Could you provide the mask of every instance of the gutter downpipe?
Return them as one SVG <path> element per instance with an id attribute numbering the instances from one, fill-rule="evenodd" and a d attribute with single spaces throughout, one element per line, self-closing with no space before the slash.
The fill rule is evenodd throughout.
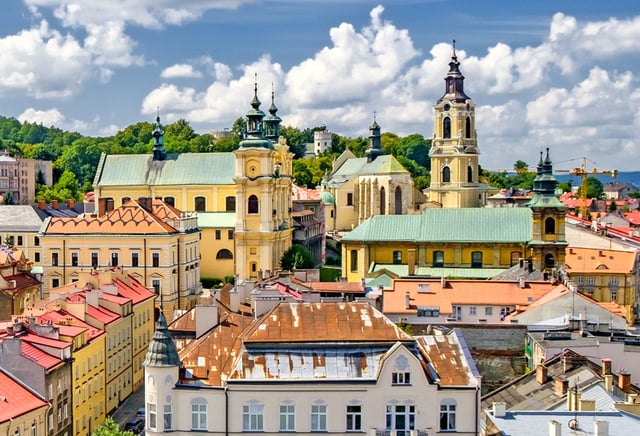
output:
<path id="1" fill-rule="evenodd" d="M 224 389 L 225 397 L 225 436 L 229 436 L 229 403 L 228 388 L 226 384 L 225 385 Z"/>

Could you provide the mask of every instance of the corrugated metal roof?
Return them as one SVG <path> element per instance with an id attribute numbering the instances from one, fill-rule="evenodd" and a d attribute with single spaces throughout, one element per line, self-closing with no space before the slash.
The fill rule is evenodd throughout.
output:
<path id="1" fill-rule="evenodd" d="M 402 241 L 425 242 L 490 242 L 501 243 L 530 241 L 532 237 L 532 211 L 528 208 L 449 208 L 441 209 L 432 208 L 426 209 L 419 215 L 377 215 L 370 218 L 343 237 L 344 241 Z"/>
<path id="2" fill-rule="evenodd" d="M 136 186 L 147 185 L 151 186 L 166 185 L 233 185 L 235 174 L 235 155 L 231 153 L 175 153 L 167 155 L 166 159 L 161 161 L 154 161 L 152 154 L 126 155 L 107 155 L 98 170 L 95 181 L 95 186 Z"/>

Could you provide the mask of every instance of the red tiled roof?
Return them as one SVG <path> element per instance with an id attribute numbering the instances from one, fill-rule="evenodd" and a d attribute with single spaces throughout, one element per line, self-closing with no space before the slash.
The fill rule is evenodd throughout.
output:
<path id="1" fill-rule="evenodd" d="M 95 328 L 64 310 L 60 309 L 61 310 L 51 310 L 42 315 L 38 316 L 38 321 L 50 321 L 60 329 L 60 334 L 65 336 L 74 337 L 85 331 L 88 331 L 88 340 L 96 338 L 104 334 L 104 330 Z"/>
<path id="2" fill-rule="evenodd" d="M 624 274 L 630 274 L 634 269 L 636 258 L 636 252 L 632 251 L 597 249 L 588 248 L 570 247 L 565 251 L 565 266 L 569 274 L 573 272 L 596 274 L 611 274 L 615 273 Z"/>
<path id="3" fill-rule="evenodd" d="M 46 407 L 47 403 L 27 389 L 23 385 L 19 383 L 2 370 L 0 368 L 0 423 L 5 423 L 24 414 L 42 407 Z"/>
<path id="4" fill-rule="evenodd" d="M 62 363 L 62 360 L 55 356 L 49 354 L 36 347 L 30 343 L 26 341 L 21 341 L 21 355 L 30 360 L 42 367 L 47 371 Z"/>
<path id="5" fill-rule="evenodd" d="M 292 199 L 295 201 L 311 200 L 315 200 L 320 201 L 320 191 L 316 189 L 304 188 L 298 187 L 294 185 L 292 187 Z"/>
<path id="6" fill-rule="evenodd" d="M 152 292 L 142 284 L 133 278 L 134 277 L 128 276 L 129 284 L 117 278 L 114 282 L 118 287 L 119 294 L 123 296 L 132 300 L 134 304 L 136 304 L 146 300 L 155 298 L 155 294 Z"/>
<path id="7" fill-rule="evenodd" d="M 87 215 L 80 217 L 52 217 L 45 231 L 49 234 L 85 234 L 89 233 L 112 234 L 162 234 L 177 233 L 176 229 L 167 224 L 158 216 L 149 212 L 136 202 L 131 200 L 102 216 Z M 154 200 L 153 208 L 159 212 L 168 215 L 174 212 L 170 206 L 163 208 L 155 204 L 158 200 Z"/>
<path id="8" fill-rule="evenodd" d="M 36 335 L 37 334 L 28 333 L 21 336 L 21 339 L 30 343 L 49 347 L 62 350 L 71 346 L 71 343 L 57 339 L 54 339 Z"/>

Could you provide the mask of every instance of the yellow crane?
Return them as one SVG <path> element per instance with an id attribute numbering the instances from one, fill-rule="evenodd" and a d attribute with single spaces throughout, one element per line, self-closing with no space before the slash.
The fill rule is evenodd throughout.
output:
<path id="1" fill-rule="evenodd" d="M 565 170 L 560 169 L 554 170 L 554 172 L 563 173 L 568 173 L 571 175 L 579 176 L 581 178 L 580 193 L 581 204 L 580 207 L 581 214 L 583 219 L 587 219 L 587 179 L 589 175 L 604 174 L 610 174 L 614 180 L 617 176 L 618 172 L 617 170 L 599 170 L 595 167 L 590 170 L 587 169 L 587 157 L 581 157 L 581 166 Z M 596 163 L 592 161 L 592 163 Z"/>

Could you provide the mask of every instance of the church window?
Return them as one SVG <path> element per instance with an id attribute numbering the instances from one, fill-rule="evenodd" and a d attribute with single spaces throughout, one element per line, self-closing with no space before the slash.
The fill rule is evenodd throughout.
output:
<path id="1" fill-rule="evenodd" d="M 248 213 L 251 214 L 258 214 L 259 212 L 259 204 L 257 196 L 253 195 L 251 195 L 248 199 Z"/>
<path id="2" fill-rule="evenodd" d="M 197 196 L 199 197 L 195 197 L 195 211 L 205 211 L 206 209 L 206 201 L 205 197 L 201 196 Z"/>
<path id="3" fill-rule="evenodd" d="M 470 164 L 467 168 L 467 181 L 468 183 L 472 183 L 473 181 L 473 169 L 471 165 Z"/>
<path id="4" fill-rule="evenodd" d="M 402 252 L 398 250 L 397 250 L 393 252 L 393 264 L 401 264 L 402 262 Z"/>
<path id="5" fill-rule="evenodd" d="M 233 196 L 227 196 L 225 200 L 226 205 L 225 210 L 228 212 L 232 212 L 236 210 L 236 198 Z"/>
<path id="6" fill-rule="evenodd" d="M 396 187 L 395 192 L 395 214 L 402 214 L 402 191 L 400 187 Z"/>
<path id="7" fill-rule="evenodd" d="M 353 193 L 347 193 L 347 206 L 352 206 L 353 204 Z"/>
<path id="8" fill-rule="evenodd" d="M 544 230 L 545 234 L 554 234 L 555 232 L 555 222 L 554 218 L 548 216 L 545 220 L 545 226 Z"/>
<path id="9" fill-rule="evenodd" d="M 555 259 L 553 255 L 554 254 L 546 254 L 544 260 L 544 264 L 545 268 L 553 268 L 555 265 Z"/>
<path id="10" fill-rule="evenodd" d="M 474 268 L 480 268 L 482 267 L 483 257 L 483 253 L 480 251 L 473 251 L 471 254 L 471 267 Z"/>
<path id="11" fill-rule="evenodd" d="M 218 251 L 216 255 L 216 259 L 233 259 L 233 255 L 231 251 L 227 249 L 222 249 Z"/>
<path id="12" fill-rule="evenodd" d="M 448 139 L 446 138 L 451 138 L 451 120 L 448 116 L 443 119 L 443 138 Z"/>
<path id="13" fill-rule="evenodd" d="M 465 126 L 465 137 L 467 138 L 471 138 L 471 121 L 470 117 L 466 117 Z"/>
<path id="14" fill-rule="evenodd" d="M 386 213 L 386 207 L 385 209 L 386 199 L 385 190 L 383 186 L 380 190 L 380 214 L 383 215 Z"/>
<path id="15" fill-rule="evenodd" d="M 175 198 L 170 196 L 166 197 L 164 197 L 163 202 L 167 204 L 175 207 Z"/>
<path id="16" fill-rule="evenodd" d="M 357 272 L 358 270 L 358 254 L 357 250 L 351 250 L 350 253 L 350 267 L 351 272 Z"/>
<path id="17" fill-rule="evenodd" d="M 433 252 L 433 267 L 443 267 L 444 265 L 444 252 L 439 250 Z"/>
<path id="18" fill-rule="evenodd" d="M 444 183 L 448 183 L 451 181 L 450 168 L 447 166 L 445 166 L 442 170 L 442 182 Z"/>

